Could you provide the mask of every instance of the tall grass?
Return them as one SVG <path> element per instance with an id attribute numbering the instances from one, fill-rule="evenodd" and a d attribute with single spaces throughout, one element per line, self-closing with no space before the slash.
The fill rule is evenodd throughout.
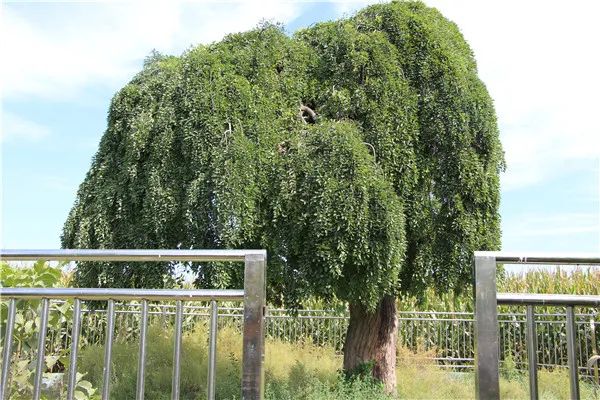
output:
<path id="1" fill-rule="evenodd" d="M 382 386 L 368 378 L 348 380 L 339 372 L 342 362 L 341 356 L 329 347 L 320 347 L 307 343 L 292 344 L 269 340 L 266 346 L 265 366 L 266 372 L 266 399 L 337 400 L 392 399 L 383 393 Z M 431 365 L 428 352 L 414 352 L 404 349 L 398 349 L 398 398 L 425 399 L 465 399 L 474 397 L 474 379 L 472 373 L 451 373 Z M 169 399 L 171 390 L 172 354 L 172 330 L 166 330 L 158 326 L 152 326 L 149 331 L 147 352 L 146 399 Z M 206 399 L 207 353 L 207 329 L 199 326 L 195 331 L 184 334 L 181 367 L 181 399 Z M 239 399 L 241 376 L 241 337 L 238 331 L 232 328 L 220 329 L 218 340 L 217 375 L 217 399 Z M 130 399 L 135 397 L 138 342 L 117 342 L 113 348 L 113 371 L 111 389 L 111 399 Z M 568 378 L 565 372 L 557 371 L 553 372 L 541 371 L 540 376 L 540 387 L 541 399 L 568 399 Z M 83 350 L 78 371 L 87 373 L 85 377 L 97 387 L 101 386 L 103 347 L 91 346 Z M 527 379 L 519 371 L 512 371 L 501 379 L 502 398 L 528 398 Z M 582 399 L 600 399 L 591 386 L 582 383 Z"/>
<path id="2" fill-rule="evenodd" d="M 267 399 L 383 399 L 388 397 L 383 394 L 381 386 L 371 381 L 359 379 L 347 382 L 337 373 L 342 361 L 332 348 L 323 348 L 300 343 L 295 345 L 274 341 L 268 341 L 265 360 Z M 173 342 L 172 331 L 157 325 L 149 328 L 148 339 L 145 396 L 149 399 L 169 399 L 171 391 Z M 194 331 L 184 333 L 182 342 L 181 375 L 181 399 L 202 399 L 206 397 L 207 365 L 207 331 L 205 326 L 198 326 Z M 217 397 L 221 399 L 238 399 L 240 394 L 242 346 L 240 332 L 233 328 L 220 329 L 217 344 L 218 351 L 217 364 Z M 135 399 L 137 372 L 137 358 L 138 344 L 133 342 L 116 342 L 113 347 L 113 370 L 111 388 L 111 399 Z M 101 386 L 103 350 L 102 346 L 90 346 L 82 351 L 78 370 L 86 373 L 85 377 L 97 387 Z"/>

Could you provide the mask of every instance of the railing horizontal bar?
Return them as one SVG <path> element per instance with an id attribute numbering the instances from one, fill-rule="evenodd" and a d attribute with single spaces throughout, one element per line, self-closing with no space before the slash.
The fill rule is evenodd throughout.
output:
<path id="1" fill-rule="evenodd" d="M 269 309 L 266 318 L 277 319 L 335 320 L 349 320 L 349 316 L 328 315 L 316 316 L 305 316 L 293 317 L 291 314 L 273 315 Z M 405 321 L 420 321 L 440 323 L 467 322 L 474 322 L 474 319 L 460 318 L 434 318 L 398 316 L 398 320 Z M 537 316 L 536 323 L 541 324 L 547 323 L 552 324 L 564 323 L 565 313 L 561 314 L 545 314 Z M 499 318 L 499 322 L 512 323 L 525 323 L 525 314 L 498 314 Z M 183 310 L 189 310 L 184 312 L 184 316 L 198 316 L 205 317 L 210 315 L 208 309 L 204 307 L 185 306 Z M 115 310 L 115 314 L 121 314 L 128 315 L 139 314 L 139 310 L 131 309 L 121 310 Z M 165 311 L 149 311 L 149 315 L 174 315 L 176 311 L 167 310 Z M 593 317 L 597 314 L 585 313 L 575 313 L 577 319 L 588 319 Z M 220 317 L 240 317 L 244 314 L 238 313 L 224 312 L 219 314 Z M 98 309 L 86 309 L 81 312 L 88 314 L 97 313 L 101 314 L 106 312 L 106 310 Z M 139 304 L 119 304 L 119 306 L 126 307 L 139 307 Z M 561 320 L 545 320 L 540 318 L 561 318 Z M 577 324 L 585 324 L 590 323 L 587 321 L 577 321 Z M 509 317 L 518 317 L 518 319 L 506 319 Z M 65 302 L 56 301 L 57 305 Z M 227 311 L 226 307 L 218 310 Z M 164 308 L 173 308 L 170 306 L 164 306 Z"/>
<path id="2" fill-rule="evenodd" d="M 143 300 L 156 301 L 160 300 L 205 301 L 217 300 L 218 301 L 243 300 L 244 296 L 244 290 L 201 289 L 197 290 L 161 289 L 128 289 L 112 288 L 108 289 L 98 288 L 0 288 L 0 297 L 26 299 L 37 299 L 46 298 L 53 299 L 57 298 L 64 299 L 71 299 L 78 298 L 82 300 Z"/>
<path id="3" fill-rule="evenodd" d="M 473 322 L 476 320 L 472 319 L 468 319 L 460 318 L 462 319 L 440 318 L 435 318 L 413 317 L 415 318 L 407 317 L 398 317 L 398 320 L 407 321 L 418 321 L 437 322 L 442 323 L 465 322 Z M 342 317 L 345 319 L 349 319 L 349 317 Z"/>
<path id="4" fill-rule="evenodd" d="M 473 312 L 454 312 L 432 311 L 398 311 L 397 314 L 400 315 L 434 315 L 438 316 L 439 315 L 448 315 L 452 316 L 457 315 L 462 315 L 473 316 Z M 269 311 L 273 311 L 275 310 L 271 310 Z"/>
<path id="5" fill-rule="evenodd" d="M 600 306 L 600 296 L 588 295 L 547 294 L 512 293 L 497 293 L 497 304 L 504 304 L 537 305 L 560 305 L 565 306 L 569 305 L 592 306 Z"/>
<path id="6" fill-rule="evenodd" d="M 480 252 L 475 252 L 475 257 L 494 257 L 497 264 L 498 263 L 533 264 L 568 264 L 591 265 L 600 265 L 600 254 L 594 253 L 539 253 L 539 254 L 503 252 L 491 252 L 484 251 Z"/>
<path id="7" fill-rule="evenodd" d="M 262 255 L 266 258 L 266 252 L 263 250 L 171 250 L 167 249 L 161 250 L 139 249 L 140 250 L 128 249 L 83 249 L 43 250 L 0 249 L 0 259 L 4 260 L 23 261 L 29 261 L 42 259 L 50 261 L 190 261 L 197 262 L 220 261 L 244 261 L 247 255 Z"/>
<path id="8" fill-rule="evenodd" d="M 450 316 L 454 314 L 473 317 L 473 313 L 466 312 L 450 313 L 433 311 L 429 312 L 424 312 L 416 311 L 414 312 L 398 312 L 398 320 L 404 320 L 433 321 L 440 322 L 463 321 L 470 322 L 475 320 L 471 318 L 453 318 Z M 323 310 L 321 315 L 305 315 L 302 311 L 315 312 L 319 310 L 299 310 L 299 316 L 304 318 L 327 319 L 349 319 L 349 315 L 340 315 L 331 310 Z M 184 315 L 194 315 L 205 316 L 209 315 L 210 306 L 184 305 Z M 291 310 L 280 309 L 268 309 L 267 318 L 291 318 Z M 536 324 L 545 322 L 554 323 L 563 322 L 551 320 L 546 321 L 539 318 L 567 317 L 565 313 L 545 313 L 537 316 Z M 116 314 L 136 314 L 140 312 L 136 309 L 141 305 L 134 303 L 122 303 L 117 306 L 124 308 L 126 307 L 137 308 L 128 310 L 116 310 Z M 219 316 L 240 316 L 244 308 L 238 307 L 219 307 L 219 311 L 238 311 L 238 313 L 220 313 Z M 499 323 L 501 318 L 516 317 L 523 318 L 519 322 L 524 322 L 526 317 L 526 313 L 498 313 Z M 587 318 L 595 317 L 596 313 L 576 313 L 576 317 Z M 98 309 L 88 309 L 82 311 L 86 313 L 102 313 L 106 310 Z M 175 309 L 176 305 L 162 304 L 158 306 L 162 309 Z M 150 311 L 149 314 L 162 314 L 164 311 Z M 514 320 L 502 319 L 505 322 L 515 322 Z M 64 301 L 57 300 L 55 304 L 62 304 Z M 166 311 L 166 313 L 174 314 L 175 311 Z M 415 317 L 407 317 L 407 316 L 415 315 Z M 195 312 L 196 310 L 205 312 Z M 331 312 L 331 314 L 326 314 L 326 312 Z"/>

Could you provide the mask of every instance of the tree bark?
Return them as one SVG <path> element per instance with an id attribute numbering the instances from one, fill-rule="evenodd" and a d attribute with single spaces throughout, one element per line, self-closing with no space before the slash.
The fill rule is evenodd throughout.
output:
<path id="1" fill-rule="evenodd" d="M 372 376 L 383 383 L 387 393 L 395 393 L 396 387 L 396 349 L 398 324 L 397 319 L 396 299 L 392 296 L 385 296 L 374 311 L 370 312 L 360 305 L 350 304 L 350 320 L 344 346 L 344 370 L 350 374 L 363 364 L 368 363 L 373 363 Z"/>

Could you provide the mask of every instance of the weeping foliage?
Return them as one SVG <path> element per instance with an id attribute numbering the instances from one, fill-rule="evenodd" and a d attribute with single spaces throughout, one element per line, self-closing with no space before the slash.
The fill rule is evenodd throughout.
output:
<path id="1" fill-rule="evenodd" d="M 334 297 L 372 307 L 386 294 L 419 294 L 432 285 L 441 290 L 459 289 L 470 277 L 472 251 L 499 249 L 499 175 L 504 163 L 492 101 L 478 76 L 473 54 L 455 25 L 421 2 L 396 2 L 368 7 L 349 19 L 317 24 L 288 37 L 279 26 L 266 24 L 248 32 L 230 35 L 220 42 L 191 49 L 179 57 L 151 56 L 142 71 L 113 98 L 108 117 L 108 126 L 64 227 L 62 246 L 72 248 L 267 248 L 269 256 L 269 300 L 297 307 L 307 296 Z M 134 265 L 86 263 L 78 269 L 77 281 L 83 286 L 168 286 L 173 264 Z M 194 265 L 199 287 L 241 287 L 241 270 L 220 264 Z M 316 110 L 317 119 L 299 117 L 301 104 Z"/>

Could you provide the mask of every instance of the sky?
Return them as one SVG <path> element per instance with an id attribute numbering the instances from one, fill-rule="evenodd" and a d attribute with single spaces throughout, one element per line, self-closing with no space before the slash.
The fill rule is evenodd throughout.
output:
<path id="1" fill-rule="evenodd" d="M 4 1 L 0 9 L 0 94 L 2 102 L 0 117 L 1 174 L 0 241 L 1 248 L 60 248 L 60 232 L 106 126 L 107 109 L 112 96 L 142 68 L 143 59 L 154 49 L 164 54 L 178 55 L 192 46 L 220 40 L 225 34 L 247 30 L 266 20 L 283 23 L 289 33 L 314 23 L 348 16 L 372 1 L 317 2 L 313 1 L 184 1 L 64 1 L 60 2 Z M 457 24 L 474 51 L 480 75 L 494 100 L 508 169 L 501 177 L 502 249 L 508 251 L 531 252 L 600 252 L 600 100 L 600 54 L 598 49 L 600 4 L 595 0 L 550 1 L 524 0 L 425 0 Z"/>

